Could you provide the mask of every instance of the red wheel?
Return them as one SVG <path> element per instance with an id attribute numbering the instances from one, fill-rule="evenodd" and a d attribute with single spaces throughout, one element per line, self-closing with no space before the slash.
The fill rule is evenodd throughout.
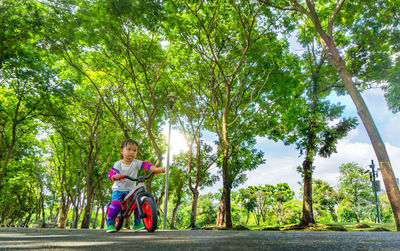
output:
<path id="1" fill-rule="evenodd" d="M 118 231 L 122 228 L 124 221 L 124 219 L 120 213 L 116 219 L 116 224 L 115 222 L 114 228 Z"/>
<path id="2" fill-rule="evenodd" d="M 145 197 L 143 198 L 142 207 L 143 213 L 147 214 L 146 215 L 145 219 L 144 217 L 143 220 L 144 224 L 148 232 L 153 232 L 156 230 L 157 226 L 157 211 L 155 202 L 151 198 L 147 197 Z"/>

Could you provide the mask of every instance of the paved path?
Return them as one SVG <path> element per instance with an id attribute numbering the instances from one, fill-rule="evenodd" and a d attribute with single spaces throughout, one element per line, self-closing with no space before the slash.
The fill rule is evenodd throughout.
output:
<path id="1" fill-rule="evenodd" d="M 394 232 L 307 232 L 251 231 L 168 231 L 158 230 L 154 233 L 140 232 L 134 232 L 130 230 L 123 230 L 118 233 L 108 234 L 103 230 L 93 230 L 79 229 L 75 230 L 59 229 L 34 229 L 12 228 L 0 228 L 0 250 L 30 250 L 34 249 L 57 250 L 133 250 L 237 250 L 319 250 L 327 251 L 332 250 L 400 250 L 400 233 Z"/>

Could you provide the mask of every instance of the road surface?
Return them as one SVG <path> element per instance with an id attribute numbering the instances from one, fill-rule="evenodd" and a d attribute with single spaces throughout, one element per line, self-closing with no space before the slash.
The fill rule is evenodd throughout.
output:
<path id="1" fill-rule="evenodd" d="M 117 233 L 109 234 L 102 230 L 75 229 L 71 230 L 67 229 L 11 228 L 0 228 L 0 250 L 30 250 L 34 249 L 55 250 L 154 250 L 276 250 L 321 250 L 325 251 L 334 250 L 400 250 L 400 233 L 394 232 L 316 232 L 294 231 L 285 232 L 277 231 L 218 231 L 214 230 L 202 231 L 168 231 L 158 230 L 153 233 L 143 232 L 135 232 L 131 230 L 122 230 Z"/>

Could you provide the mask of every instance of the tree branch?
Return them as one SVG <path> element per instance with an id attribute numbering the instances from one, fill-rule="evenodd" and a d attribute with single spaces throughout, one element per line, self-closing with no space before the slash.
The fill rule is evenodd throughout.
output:
<path id="1" fill-rule="evenodd" d="M 331 16 L 330 20 L 328 24 L 327 31 L 328 29 L 328 35 L 331 36 L 332 36 L 333 32 L 333 25 L 337 15 L 340 11 L 343 5 L 345 0 L 339 0 L 339 1 L 336 7 Z"/>

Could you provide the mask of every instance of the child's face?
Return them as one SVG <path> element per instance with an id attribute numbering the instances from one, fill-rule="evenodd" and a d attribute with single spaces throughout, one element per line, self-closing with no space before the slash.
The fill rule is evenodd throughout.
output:
<path id="1" fill-rule="evenodd" d="M 123 157 L 123 159 L 127 161 L 131 161 L 136 158 L 137 152 L 138 152 L 138 148 L 137 145 L 133 144 L 128 144 L 128 145 L 121 149 L 121 153 Z"/>

